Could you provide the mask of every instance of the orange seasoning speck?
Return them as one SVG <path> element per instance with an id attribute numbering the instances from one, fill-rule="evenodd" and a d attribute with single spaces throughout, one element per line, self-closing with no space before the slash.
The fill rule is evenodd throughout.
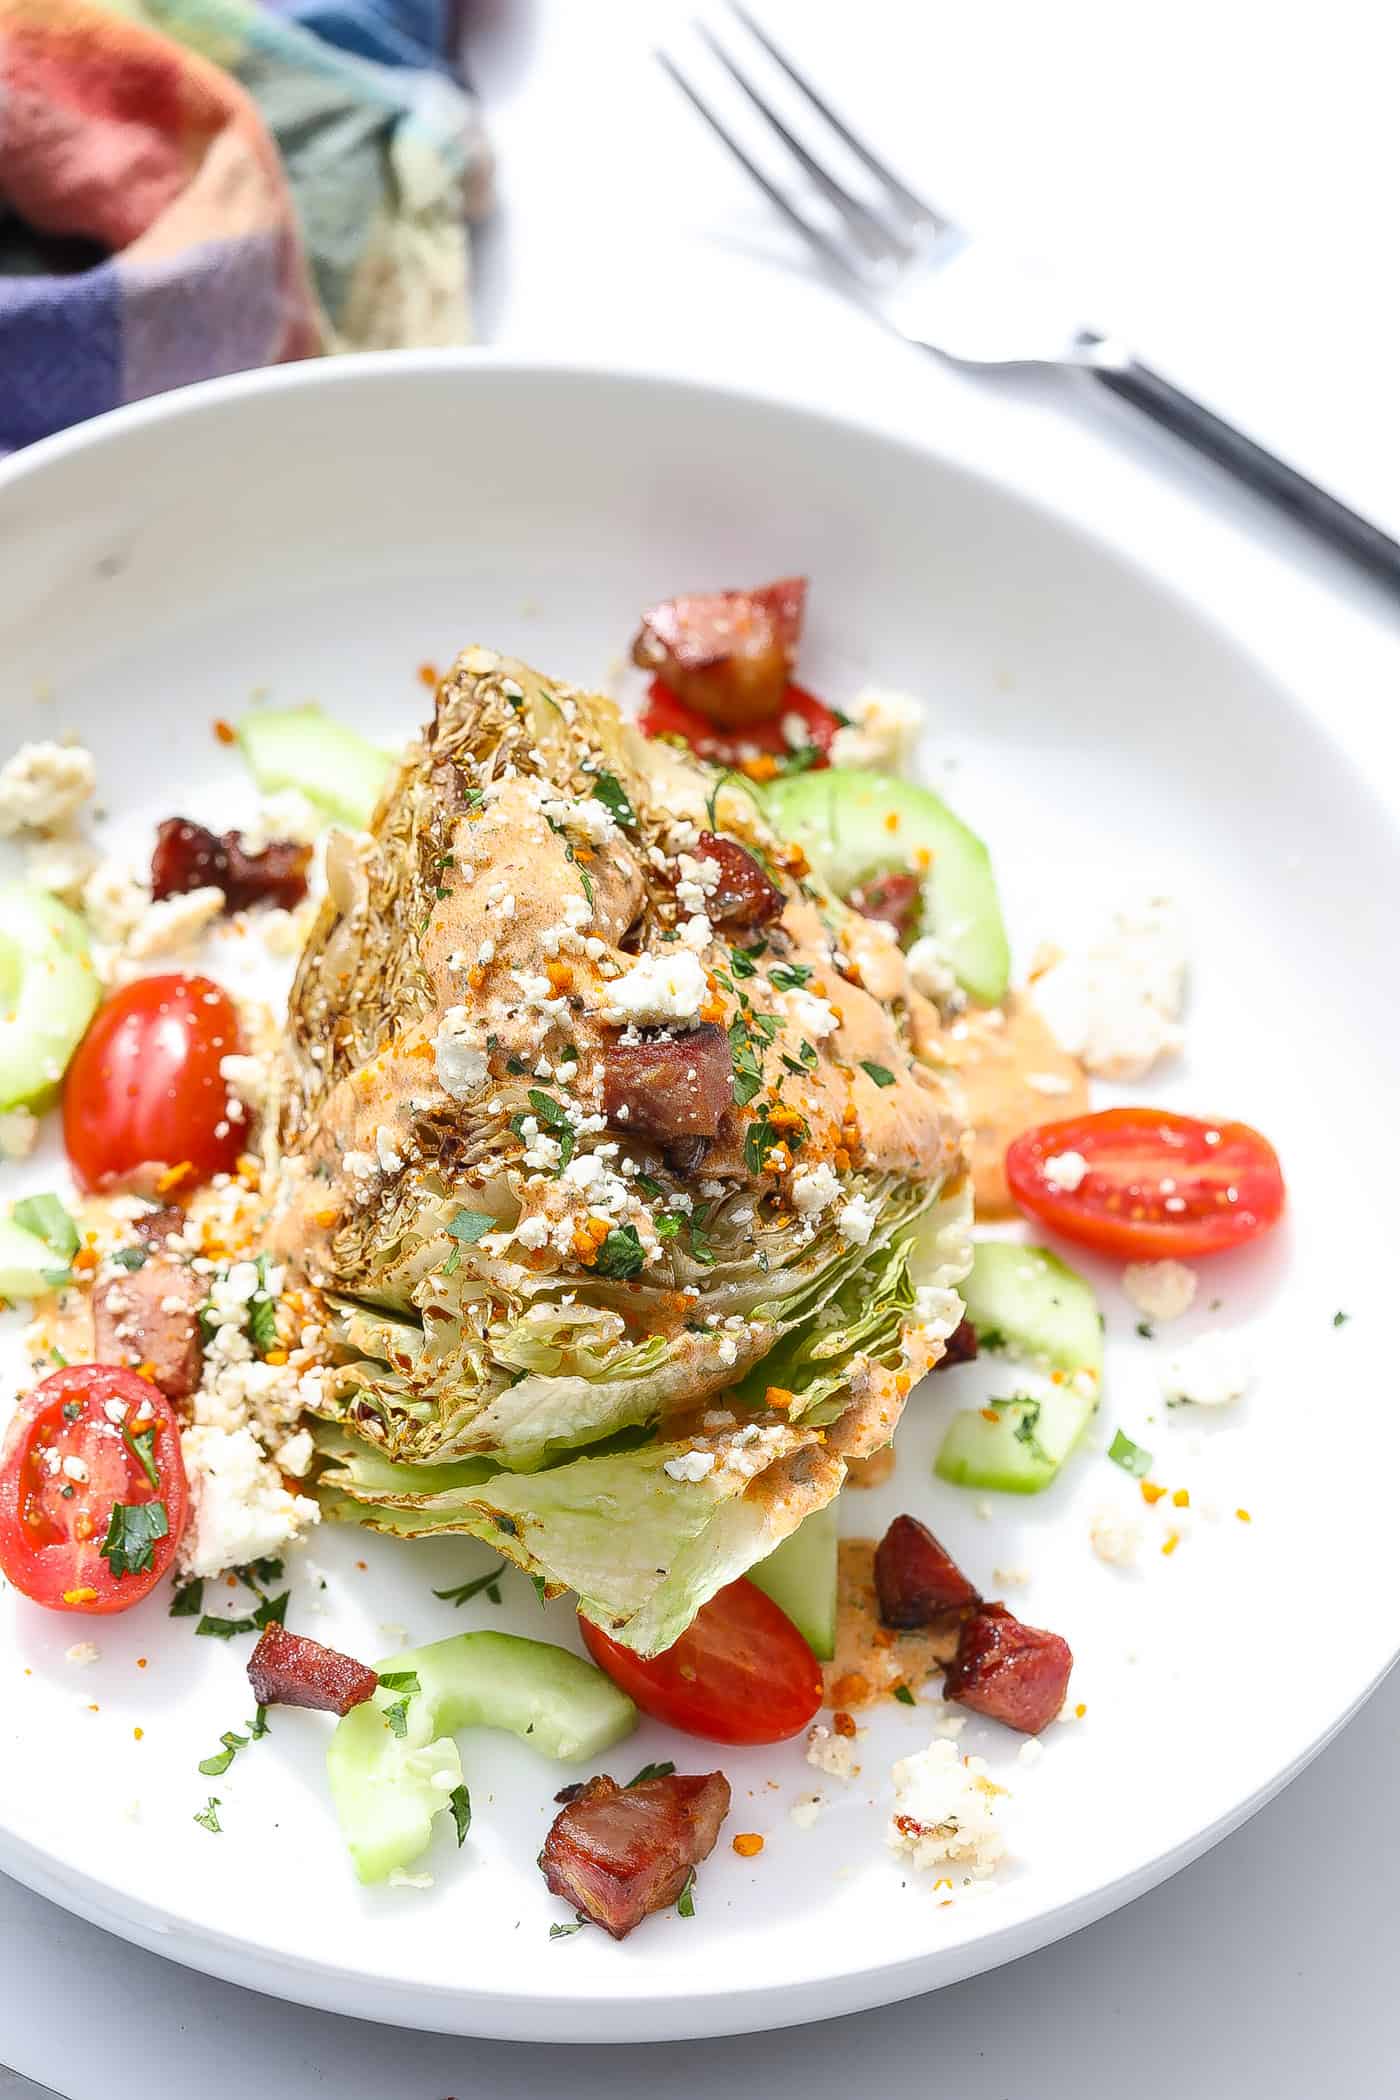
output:
<path id="1" fill-rule="evenodd" d="M 912 860 L 915 868 L 921 871 L 927 871 L 932 863 L 932 854 L 929 848 L 925 846 L 919 846 L 913 851 Z"/>
<path id="2" fill-rule="evenodd" d="M 215 738 L 222 744 L 231 745 L 237 742 L 237 732 L 229 722 L 222 718 L 215 718 L 212 725 Z"/>
<path id="3" fill-rule="evenodd" d="M 795 1396 L 790 1390 L 770 1385 L 765 1391 L 765 1405 L 771 1409 L 781 1411 L 788 1409 L 794 1404 Z"/>
<path id="4" fill-rule="evenodd" d="M 137 1667 L 141 1669 L 148 1667 L 148 1658 L 142 1656 L 137 1658 Z"/>
<path id="5" fill-rule="evenodd" d="M 425 688 L 435 689 L 439 681 L 439 674 L 436 668 L 432 663 L 425 661 L 418 666 L 417 675 L 419 681 Z"/>
<path id="6" fill-rule="evenodd" d="M 1083 1719 L 1087 1712 L 1087 1705 L 1081 1701 L 1074 1709 L 1076 1719 Z"/>
<path id="7" fill-rule="evenodd" d="M 832 1687 L 832 1703 L 836 1706 L 858 1703 L 869 1696 L 870 1686 L 863 1673 L 852 1671 L 838 1676 Z"/>
<path id="8" fill-rule="evenodd" d="M 1190 1503 L 1189 1489 L 1180 1488 L 1172 1493 L 1172 1504 L 1179 1508 L 1189 1507 Z"/>
<path id="9" fill-rule="evenodd" d="M 94 1601 L 97 1595 L 95 1588 L 88 1586 L 82 1586 L 62 1592 L 63 1602 L 69 1605 L 74 1605 Z"/>
<path id="10" fill-rule="evenodd" d="M 1250 1523 L 1252 1520 L 1251 1513 L 1246 1509 L 1242 1507 L 1236 1509 L 1235 1514 L 1238 1520 L 1245 1523 Z"/>
<path id="11" fill-rule="evenodd" d="M 1180 1542 L 1180 1535 L 1177 1531 L 1173 1530 L 1168 1534 L 1161 1547 L 1161 1553 L 1165 1556 L 1169 1556 L 1174 1553 Z"/>
<path id="12" fill-rule="evenodd" d="M 732 1847 L 735 1853 L 744 1858 L 754 1857 L 762 1851 L 765 1841 L 761 1834 L 749 1832 L 736 1834 L 732 1841 Z"/>
<path id="13" fill-rule="evenodd" d="M 1140 1489 L 1143 1499 L 1150 1506 L 1154 1506 L 1168 1491 L 1162 1486 L 1144 1478 L 1140 1483 Z"/>
<path id="14" fill-rule="evenodd" d="M 278 1366 L 286 1364 L 288 1360 L 288 1352 L 285 1348 L 277 1347 L 267 1351 L 263 1360 L 270 1365 Z"/>
<path id="15" fill-rule="evenodd" d="M 837 1735 L 846 1738 L 853 1738 L 856 1733 L 856 1724 L 853 1717 L 849 1712 L 843 1710 L 833 1713 L 833 1729 Z"/>
<path id="16" fill-rule="evenodd" d="M 133 1728 L 133 1736 L 136 1741 L 142 1740 L 144 1736 L 144 1729 L 138 1725 Z"/>
<path id="17" fill-rule="evenodd" d="M 893 834 L 898 830 L 900 821 L 899 812 L 891 810 L 884 816 L 884 829 Z"/>
<path id="18" fill-rule="evenodd" d="M 358 1571 L 367 1571 L 368 1564 L 365 1560 L 361 1559 L 356 1561 L 355 1565 Z"/>
<path id="19" fill-rule="evenodd" d="M 549 982 L 556 992 L 568 989 L 572 983 L 572 970 L 569 964 L 560 960 L 553 960 L 546 965 L 546 974 Z"/>

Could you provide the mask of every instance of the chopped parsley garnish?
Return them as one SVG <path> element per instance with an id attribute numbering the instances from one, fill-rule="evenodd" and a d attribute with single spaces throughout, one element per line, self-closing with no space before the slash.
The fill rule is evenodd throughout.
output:
<path id="1" fill-rule="evenodd" d="M 894 1687 L 893 1696 L 900 1703 L 911 1707 L 916 1704 L 915 1696 L 909 1686 L 905 1683 L 901 1682 Z"/>
<path id="2" fill-rule="evenodd" d="M 470 1828 L 472 1813 L 469 1793 L 465 1784 L 460 1784 L 449 1793 L 448 1804 L 451 1810 L 456 1831 L 458 1848 L 462 1846 Z"/>
<path id="3" fill-rule="evenodd" d="M 823 757 L 822 747 L 814 742 L 809 742 L 790 749 L 776 760 L 776 777 L 784 777 L 802 773 L 821 764 Z"/>
<path id="4" fill-rule="evenodd" d="M 759 1052 L 752 1040 L 745 1019 L 737 1016 L 730 1026 L 729 1035 L 733 1071 L 732 1080 L 733 1097 L 737 1106 L 746 1107 L 762 1089 L 764 1082 Z"/>
<path id="5" fill-rule="evenodd" d="M 782 991 L 796 990 L 806 985 L 813 973 L 811 966 L 783 962 L 774 964 L 769 974 L 770 981 L 775 989 Z"/>
<path id="6" fill-rule="evenodd" d="M 285 1572 L 283 1559 L 273 1556 L 264 1556 L 231 1571 L 244 1586 L 251 1588 L 261 1594 L 264 1586 L 280 1580 Z"/>
<path id="7" fill-rule="evenodd" d="M 410 1697 L 418 1695 L 421 1690 L 420 1679 L 415 1671 L 404 1671 L 400 1672 L 379 1672 L 379 1686 L 384 1689 L 401 1692 Z"/>
<path id="8" fill-rule="evenodd" d="M 138 1504 L 114 1503 L 106 1536 L 99 1550 L 107 1561 L 114 1577 L 146 1571 L 151 1567 L 154 1546 L 169 1533 L 168 1515 L 164 1501 L 154 1500 Z"/>
<path id="9" fill-rule="evenodd" d="M 1145 1477 L 1151 1468 L 1152 1454 L 1134 1441 L 1119 1428 L 1106 1452 L 1109 1458 L 1132 1476 L 1140 1479 Z"/>
<path id="10" fill-rule="evenodd" d="M 655 1230 L 659 1239 L 666 1240 L 674 1238 L 679 1234 L 682 1220 L 680 1213 L 664 1212 L 655 1216 L 653 1221 Z"/>
<path id="11" fill-rule="evenodd" d="M 625 790 L 613 774 L 603 769 L 595 777 L 593 791 L 594 798 L 600 801 L 617 823 L 625 829 L 637 829 L 638 819 Z"/>
<path id="12" fill-rule="evenodd" d="M 250 1737 L 226 1730 L 221 1736 L 222 1750 L 199 1762 L 198 1769 L 203 1776 L 220 1776 L 227 1771 L 238 1751 L 249 1743 Z"/>
<path id="13" fill-rule="evenodd" d="M 717 1258 L 704 1226 L 702 1215 L 698 1213 L 691 1218 L 689 1239 L 692 1258 L 698 1263 L 705 1266 L 713 1266 Z"/>
<path id="14" fill-rule="evenodd" d="M 567 1166 L 575 1150 L 576 1134 L 562 1106 L 551 1096 L 538 1089 L 530 1089 L 527 1096 L 531 1110 L 539 1123 L 558 1141 L 561 1156 L 554 1170 L 556 1177 Z M 524 1136 L 523 1125 L 526 1118 L 523 1112 L 511 1118 L 511 1129 L 518 1136 Z"/>
<path id="15" fill-rule="evenodd" d="M 250 1340 L 259 1357 L 265 1358 L 269 1350 L 277 1346 L 278 1341 L 276 1300 L 267 1292 L 267 1255 L 262 1253 L 257 1258 L 258 1280 L 258 1291 L 249 1302 L 248 1331 Z"/>
<path id="16" fill-rule="evenodd" d="M 860 1060 L 861 1067 L 876 1086 L 883 1089 L 892 1086 L 895 1082 L 895 1074 L 887 1067 L 872 1060 Z"/>
<path id="17" fill-rule="evenodd" d="M 689 1918 L 695 1915 L 694 1896 L 695 1877 L 693 1867 L 688 1873 L 677 1900 L 676 1908 L 680 1917 Z"/>
<path id="18" fill-rule="evenodd" d="M 656 1199 L 663 1197 L 665 1192 L 662 1184 L 653 1177 L 644 1173 L 638 1173 L 633 1179 L 633 1184 L 637 1190 L 651 1198 Z"/>
<path id="19" fill-rule="evenodd" d="M 731 969 L 733 978 L 741 981 L 750 979 L 757 974 L 755 963 L 746 951 L 737 948 L 731 952 Z M 717 977 L 723 983 L 720 973 L 716 972 Z"/>
<path id="20" fill-rule="evenodd" d="M 50 1192 L 24 1198 L 13 1206 L 12 1216 L 15 1224 L 41 1239 L 58 1262 L 66 1266 L 82 1244 L 77 1225 L 57 1196 Z"/>
<path id="21" fill-rule="evenodd" d="M 744 1142 L 745 1165 L 752 1174 L 763 1171 L 769 1153 L 780 1140 L 765 1111 L 755 1117 L 746 1130 Z"/>
<path id="22" fill-rule="evenodd" d="M 216 1834 L 221 1833 L 221 1825 L 219 1821 L 217 1811 L 220 1805 L 219 1797 L 210 1796 L 204 1810 L 195 1814 L 193 1820 L 202 1827 Z"/>
<path id="23" fill-rule="evenodd" d="M 1135 1332 L 1139 1338 L 1150 1340 L 1154 1338 L 1154 1329 L 1150 1321 L 1144 1319 L 1136 1322 Z"/>
<path id="24" fill-rule="evenodd" d="M 250 1740 L 258 1740 L 267 1735 L 270 1731 L 266 1716 L 266 1708 L 262 1705 L 258 1705 L 255 1710 L 255 1715 L 253 1720 L 249 1725 Z"/>
<path id="25" fill-rule="evenodd" d="M 169 1609 L 169 1617 L 199 1616 L 202 1610 L 204 1578 L 195 1578 L 190 1581 L 175 1587 Z"/>
<path id="26" fill-rule="evenodd" d="M 141 1466 L 151 1488 L 159 1489 L 160 1484 L 159 1474 L 155 1460 L 155 1445 L 156 1427 L 153 1421 L 147 1428 L 134 1432 L 125 1424 L 121 1430 L 122 1440 Z"/>
<path id="27" fill-rule="evenodd" d="M 1334 1313 L 1332 1320 L 1332 1324 L 1334 1328 L 1340 1328 L 1348 1322 L 1350 1315 L 1343 1310 L 1339 1310 Z"/>
<path id="28" fill-rule="evenodd" d="M 1046 1463 L 1051 1463 L 1049 1455 L 1040 1444 L 1036 1433 L 1042 1412 L 1042 1401 L 1028 1395 L 1022 1394 L 1001 1398 L 992 1398 L 988 1404 L 991 1409 L 999 1413 L 1007 1408 L 1021 1411 L 1016 1416 L 1012 1433 L 1015 1440 L 1024 1444 L 1035 1458 Z"/>
<path id="29" fill-rule="evenodd" d="M 129 1272 L 137 1271 L 144 1266 L 149 1257 L 149 1250 L 141 1246 L 131 1246 L 119 1250 L 110 1257 L 113 1265 Z"/>
<path id="30" fill-rule="evenodd" d="M 508 1566 L 503 1560 L 495 1569 L 486 1574 L 467 1581 L 458 1586 L 432 1591 L 435 1597 L 459 1607 L 484 1591 L 493 1604 L 500 1605 L 501 1599 L 498 1585 Z"/>
<path id="31" fill-rule="evenodd" d="M 381 1709 L 385 1723 L 396 1737 L 401 1739 L 406 1736 L 407 1724 L 408 1698 L 404 1697 L 386 1707 Z"/>
<path id="32" fill-rule="evenodd" d="M 542 1610 L 548 1602 L 546 1581 L 543 1576 L 536 1573 L 529 1573 L 529 1579 L 536 1592 L 537 1598 Z"/>
<path id="33" fill-rule="evenodd" d="M 460 1209 L 448 1223 L 447 1230 L 455 1240 L 465 1245 L 475 1244 L 496 1227 L 498 1221 L 492 1214 L 468 1209 Z"/>
<path id="34" fill-rule="evenodd" d="M 234 1618 L 223 1618 L 207 1614 L 202 1615 L 196 1628 L 196 1635 L 224 1639 L 247 1633 L 259 1632 L 272 1623 L 283 1624 L 290 1595 L 289 1591 L 274 1597 L 260 1596 L 260 1601 L 252 1615 Z"/>
<path id="35" fill-rule="evenodd" d="M 627 1789 L 654 1779 L 669 1776 L 676 1772 L 674 1762 L 670 1760 L 645 1764 L 626 1784 Z"/>
<path id="36" fill-rule="evenodd" d="M 573 1923 L 555 1922 L 549 1927 L 549 1939 L 555 1940 L 574 1935 L 589 1921 L 583 1912 L 578 1912 Z"/>
<path id="37" fill-rule="evenodd" d="M 612 1227 L 597 1253 L 594 1269 L 595 1273 L 610 1278 L 621 1280 L 634 1277 L 641 1272 L 645 1264 L 645 1256 L 636 1228 L 630 1224 Z"/>

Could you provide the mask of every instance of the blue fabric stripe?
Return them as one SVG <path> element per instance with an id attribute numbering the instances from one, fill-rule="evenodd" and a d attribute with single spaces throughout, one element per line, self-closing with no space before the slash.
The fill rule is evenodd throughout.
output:
<path id="1" fill-rule="evenodd" d="M 109 262 L 75 276 L 0 277 L 0 451 L 23 446 L 66 426 L 115 407 L 122 401 L 121 290 L 116 266 Z"/>

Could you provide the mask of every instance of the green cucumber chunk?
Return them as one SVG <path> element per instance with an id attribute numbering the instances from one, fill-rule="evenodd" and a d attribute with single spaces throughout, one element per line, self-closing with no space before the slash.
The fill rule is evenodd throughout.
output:
<path id="1" fill-rule="evenodd" d="M 10 1220 L 0 1220 L 0 1299 L 31 1299 L 43 1296 L 59 1286 L 60 1279 L 65 1280 L 68 1272 L 44 1240 Z"/>
<path id="2" fill-rule="evenodd" d="M 907 871 L 918 848 L 932 856 L 924 883 L 923 930 L 935 934 L 945 949 L 960 986 L 976 1000 L 995 1005 L 1005 994 L 1009 979 L 1009 948 L 987 846 L 929 789 L 877 772 L 836 767 L 777 779 L 764 792 L 766 811 L 776 831 L 799 842 L 822 878 L 843 898 L 881 874 Z M 887 819 L 899 818 L 892 831 Z"/>
<path id="3" fill-rule="evenodd" d="M 1050 1484 L 1082 1435 L 1098 1404 L 1103 1362 L 1102 1325 L 1094 1294 L 1087 1282 L 1051 1251 L 1004 1241 L 982 1241 L 975 1247 L 972 1269 L 961 1288 L 968 1316 L 983 1350 L 1000 1350 L 1059 1380 L 1039 1379 L 1035 1391 L 990 1401 L 985 1408 L 962 1410 L 951 1421 L 934 1465 L 937 1476 L 961 1486 L 1031 1494 Z"/>
<path id="4" fill-rule="evenodd" d="M 0 1111 L 18 1107 L 41 1108 L 52 1101 L 67 1065 L 97 1005 L 100 993 L 83 922 L 73 911 L 43 890 L 19 882 L 0 886 Z"/>
<path id="5" fill-rule="evenodd" d="M 382 1882 L 397 1868 L 406 1868 L 428 1847 L 433 1817 L 446 1809 L 463 1773 L 454 1733 L 472 1727 L 504 1728 L 547 1756 L 566 1761 L 592 1760 L 635 1728 L 638 1716 L 632 1701 L 588 1661 L 557 1646 L 509 1634 L 485 1631 L 463 1633 L 389 1658 L 377 1666 L 380 1676 L 413 1673 L 419 1685 L 399 1711 L 400 1735 L 384 1716 L 406 1698 L 403 1690 L 382 1686 L 338 1723 L 327 1751 L 332 1799 L 360 1881 Z"/>
<path id="6" fill-rule="evenodd" d="M 266 794 L 295 787 L 337 821 L 362 830 L 368 827 L 381 790 L 393 763 L 388 755 L 317 709 L 309 706 L 290 710 L 257 709 L 244 716 L 238 730 L 240 745 L 260 789 Z"/>
<path id="7" fill-rule="evenodd" d="M 838 1557 L 838 1527 L 835 1501 L 811 1513 L 769 1556 L 748 1570 L 748 1577 L 786 1614 L 821 1661 L 831 1659 L 835 1651 Z"/>
<path id="8" fill-rule="evenodd" d="M 1070 1373 L 1086 1370 L 1102 1375 L 1103 1330 L 1095 1295 L 1085 1280 L 1050 1250 L 995 1239 L 977 1243 L 970 1273 L 960 1288 L 968 1317 L 983 1349 L 1005 1348 L 1011 1355 L 1042 1368 Z"/>

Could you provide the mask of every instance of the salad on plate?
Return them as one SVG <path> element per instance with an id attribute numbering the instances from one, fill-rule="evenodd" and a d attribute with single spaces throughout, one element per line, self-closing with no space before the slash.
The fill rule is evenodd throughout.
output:
<path id="1" fill-rule="evenodd" d="M 220 833 L 171 812 L 140 869 L 97 855 L 83 826 L 96 768 L 81 745 L 29 743 L 0 770 L 0 828 L 24 857 L 0 894 L 0 1148 L 15 1163 L 59 1120 L 67 1179 L 8 1204 L 0 1226 L 0 1294 L 21 1310 L 33 1381 L 13 1398 L 0 1464 L 0 1570 L 22 1597 L 83 1622 L 135 1608 L 206 1621 L 204 1586 L 231 1575 L 251 1601 L 219 1637 L 243 1637 L 254 1717 L 199 1768 L 214 1779 L 264 1735 L 273 1705 L 328 1713 L 328 1799 L 361 1882 L 411 1884 L 440 1820 L 470 1838 L 470 1731 L 491 1727 L 588 1776 L 541 1787 L 540 1870 L 574 1915 L 621 1938 L 657 1909 L 693 1907 L 695 1878 L 733 1808 L 717 1745 L 780 1744 L 837 1783 L 850 1775 L 862 1708 L 933 1699 L 933 1740 L 894 1766 L 889 1846 L 948 1887 L 985 1882 L 1005 1854 L 1004 1787 L 955 1738 L 968 1710 L 1034 1742 L 1071 1705 L 1072 1631 L 1027 1625 L 995 1594 L 1001 1571 L 960 1568 L 922 1518 L 919 1480 L 880 1539 L 838 1534 L 837 1503 L 890 1476 L 905 1407 L 940 1410 L 939 1476 L 976 1497 L 1042 1492 L 1094 1437 L 1104 1377 L 1097 1294 L 1061 1249 L 1112 1257 L 1144 1322 L 1167 1323 L 1192 1302 L 1198 1262 L 1270 1229 L 1284 1206 L 1278 1158 L 1250 1127 L 1135 1103 L 1093 1108 L 1090 1078 L 1137 1084 L 1180 1048 L 1185 956 L 1170 903 L 1152 897 L 1078 948 L 1040 953 L 1017 988 L 988 848 L 911 769 L 918 705 L 875 691 L 840 709 L 796 682 L 804 580 L 654 605 L 631 649 L 646 691 L 629 707 L 476 645 L 437 679 L 432 721 L 402 752 L 386 753 L 315 709 L 259 706 L 213 732 L 262 791 L 259 824 Z M 578 1605 L 577 1647 L 477 1627 L 369 1662 L 302 1631 L 283 1573 L 323 1523 L 485 1541 L 498 1561 L 441 1596 L 488 1607 L 509 1570 Z M 1172 1357 L 1169 1404 L 1227 1405 L 1249 1381 L 1228 1335 L 1210 1333 Z M 621 1781 L 601 1766 L 644 1713 L 673 1731 L 674 1754 Z M 279 993 L 254 1000 L 218 971 L 230 940 L 262 954 Z M 1006 1361 L 1004 1391 L 973 1403 L 956 1368 L 979 1354 Z M 1118 1514 L 1095 1524 L 1093 1549 L 1112 1565 L 1133 1557 L 1133 1525 Z M 1154 1501 L 1150 1454 L 1118 1431 L 1106 1453 Z"/>

